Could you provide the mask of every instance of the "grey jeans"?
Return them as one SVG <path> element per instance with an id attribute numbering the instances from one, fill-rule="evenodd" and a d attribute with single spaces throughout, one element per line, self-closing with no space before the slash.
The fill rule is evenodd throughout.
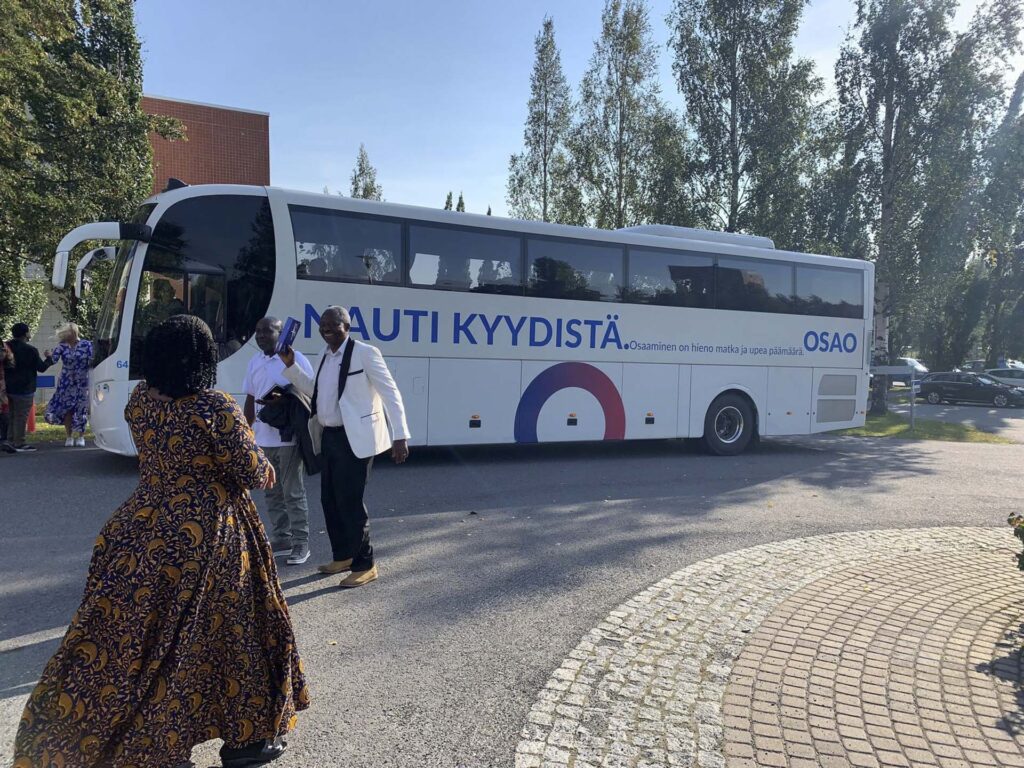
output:
<path id="1" fill-rule="evenodd" d="M 34 406 L 34 395 L 15 395 L 8 393 L 10 412 L 9 440 L 12 445 L 19 446 L 24 445 L 28 420 L 30 412 Z"/>
<path id="2" fill-rule="evenodd" d="M 309 534 L 308 507 L 303 478 L 303 464 L 298 446 L 262 448 L 274 468 L 277 480 L 273 488 L 265 491 L 269 510 L 269 516 L 272 527 L 271 540 L 276 541 L 290 541 L 295 544 L 308 542 Z"/>

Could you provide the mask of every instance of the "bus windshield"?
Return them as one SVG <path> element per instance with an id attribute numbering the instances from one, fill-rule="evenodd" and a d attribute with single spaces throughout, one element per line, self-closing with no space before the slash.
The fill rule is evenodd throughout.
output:
<path id="1" fill-rule="evenodd" d="M 129 356 L 129 377 L 142 377 L 142 347 L 148 331 L 173 315 L 188 314 L 201 318 L 209 327 L 218 346 L 220 360 L 224 360 L 243 346 L 254 332 L 256 323 L 265 315 L 273 291 L 276 256 L 272 218 L 267 197 L 248 195 L 203 195 L 179 201 L 163 212 L 154 227 L 139 280 Z"/>
<path id="2" fill-rule="evenodd" d="M 93 365 L 100 363 L 116 351 L 131 270 L 137 248 L 137 241 L 126 241 L 121 244 L 114 263 L 96 324 Z M 144 223 L 155 208 L 155 204 L 148 204 L 140 207 L 132 223 Z"/>

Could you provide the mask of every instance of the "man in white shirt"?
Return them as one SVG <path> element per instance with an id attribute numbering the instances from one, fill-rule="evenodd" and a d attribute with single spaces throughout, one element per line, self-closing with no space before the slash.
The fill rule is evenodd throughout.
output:
<path id="1" fill-rule="evenodd" d="M 407 442 L 410 436 L 400 393 L 379 349 L 348 336 L 351 323 L 347 309 L 331 306 L 321 314 L 320 332 L 327 345 L 315 378 L 297 364 L 297 353 L 289 348 L 279 353 L 285 367 L 284 375 L 296 388 L 311 398 L 312 415 L 309 423 L 314 450 L 321 455 L 321 498 L 333 555 L 332 562 L 319 566 L 318 570 L 326 575 L 352 571 L 339 585 L 344 588 L 359 587 L 379 577 L 369 536 L 368 514 L 363 499 L 373 457 L 391 448 L 391 455 L 396 463 L 403 463 L 409 454 Z"/>
<path id="2" fill-rule="evenodd" d="M 272 489 L 265 490 L 272 527 L 271 542 L 275 556 L 288 555 L 287 565 L 300 565 L 310 558 L 309 539 L 308 505 L 302 473 L 303 463 L 299 447 L 294 439 L 283 440 L 280 430 L 256 419 L 256 406 L 264 404 L 277 395 L 275 388 L 285 389 L 291 385 L 283 373 L 285 366 L 275 349 L 282 327 L 281 321 L 273 317 L 265 317 L 256 324 L 255 340 L 260 351 L 250 360 L 243 385 L 246 396 L 244 413 L 255 434 L 257 443 L 269 459 L 277 475 L 277 483 Z M 295 352 L 295 365 L 312 377 L 314 371 L 308 360 L 299 352 Z"/>

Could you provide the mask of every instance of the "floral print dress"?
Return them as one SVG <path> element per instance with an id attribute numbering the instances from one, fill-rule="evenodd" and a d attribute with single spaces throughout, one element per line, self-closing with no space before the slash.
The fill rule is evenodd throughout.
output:
<path id="1" fill-rule="evenodd" d="M 170 768 L 188 760 L 193 745 L 219 737 L 234 747 L 287 733 L 295 724 L 296 712 L 308 706 L 307 691 L 288 611 L 263 526 L 247 489 L 261 485 L 270 467 L 234 399 L 213 390 L 167 403 L 153 398 L 143 383 L 134 391 L 125 412 L 140 456 L 140 484 L 103 527 L 94 547 L 83 600 L 25 708 L 15 742 L 14 768 Z"/>
<path id="2" fill-rule="evenodd" d="M 74 432 L 84 433 L 88 417 L 89 401 L 89 387 L 88 374 L 93 352 L 92 342 L 80 339 L 74 347 L 62 342 L 54 350 L 51 355 L 53 362 L 62 362 L 62 369 L 55 392 L 46 408 L 45 419 L 49 424 L 62 425 L 67 414 L 72 413 L 72 428 Z"/>

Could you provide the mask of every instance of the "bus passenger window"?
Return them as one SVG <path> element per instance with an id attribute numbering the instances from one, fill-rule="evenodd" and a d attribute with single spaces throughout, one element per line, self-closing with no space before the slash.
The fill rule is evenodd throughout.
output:
<path id="1" fill-rule="evenodd" d="M 390 284 L 399 284 L 401 280 L 401 226 L 398 222 L 378 217 L 360 216 L 340 211 L 296 206 L 290 206 L 297 260 L 296 273 L 300 279 Z"/>
<path id="2" fill-rule="evenodd" d="M 794 270 L 791 264 L 750 259 L 719 257 L 716 272 L 716 305 L 718 309 L 778 313 L 792 313 L 794 304 Z"/>
<path id="3" fill-rule="evenodd" d="M 712 256 L 635 248 L 629 250 L 629 289 L 627 297 L 630 302 L 638 303 L 703 308 L 714 307 L 714 261 Z"/>
<path id="4" fill-rule="evenodd" d="M 864 278 L 862 272 L 853 270 L 823 267 L 796 265 L 796 292 L 797 310 L 801 314 L 848 318 L 863 318 L 863 308 Z"/>
<path id="5" fill-rule="evenodd" d="M 581 241 L 527 239 L 529 267 L 528 295 L 552 298 L 598 301 L 621 301 L 624 292 L 621 279 L 623 268 L 623 249 L 619 247 L 596 245 Z"/>
<path id="6" fill-rule="evenodd" d="M 520 241 L 517 236 L 493 234 L 481 231 L 423 225 L 413 225 L 409 227 L 410 253 L 409 280 L 412 285 L 487 293 L 522 294 Z"/>

